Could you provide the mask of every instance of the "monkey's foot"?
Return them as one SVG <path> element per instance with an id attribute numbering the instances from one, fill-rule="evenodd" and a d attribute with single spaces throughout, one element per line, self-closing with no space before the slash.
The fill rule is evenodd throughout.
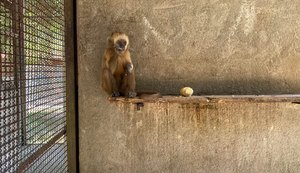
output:
<path id="1" fill-rule="evenodd" d="M 132 98 L 136 97 L 137 93 L 133 91 L 129 91 L 127 96 L 128 98 Z"/>
<path id="2" fill-rule="evenodd" d="M 121 94 L 117 91 L 115 91 L 112 93 L 112 97 L 119 97 L 120 95 Z"/>

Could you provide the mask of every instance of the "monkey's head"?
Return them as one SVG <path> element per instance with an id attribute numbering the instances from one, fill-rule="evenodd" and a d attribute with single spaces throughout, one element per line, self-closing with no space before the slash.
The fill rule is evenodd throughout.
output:
<path id="1" fill-rule="evenodd" d="M 125 33 L 119 32 L 113 32 L 111 35 L 110 39 L 109 37 L 110 46 L 112 46 L 117 54 L 121 54 L 125 52 L 128 48 L 129 43 L 129 39 L 128 37 Z"/>

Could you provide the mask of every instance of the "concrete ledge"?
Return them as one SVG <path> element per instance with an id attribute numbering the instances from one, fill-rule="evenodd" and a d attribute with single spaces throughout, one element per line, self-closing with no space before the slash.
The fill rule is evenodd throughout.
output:
<path id="1" fill-rule="evenodd" d="M 286 102 L 299 103 L 300 105 L 300 94 L 294 94 L 292 95 L 212 95 L 194 96 L 190 97 L 174 96 L 163 96 L 162 98 L 148 99 L 133 98 L 115 97 L 109 97 L 108 100 L 112 102 L 136 103 L 153 102 L 160 102 L 177 103 L 181 103 L 185 104 L 190 103 L 213 103 L 234 102 L 253 102 L 257 103 L 274 102 Z"/>

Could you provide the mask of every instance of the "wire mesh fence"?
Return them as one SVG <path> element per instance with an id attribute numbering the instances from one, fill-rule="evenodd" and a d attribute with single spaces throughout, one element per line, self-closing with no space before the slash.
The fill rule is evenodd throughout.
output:
<path id="1" fill-rule="evenodd" d="M 0 172 L 67 172 L 67 161 L 66 131 L 65 127 L 66 123 L 65 84 L 65 76 L 66 72 L 65 67 L 64 41 L 65 33 L 64 0 L 0 0 L 0 85 L 1 89 L 0 116 Z"/>

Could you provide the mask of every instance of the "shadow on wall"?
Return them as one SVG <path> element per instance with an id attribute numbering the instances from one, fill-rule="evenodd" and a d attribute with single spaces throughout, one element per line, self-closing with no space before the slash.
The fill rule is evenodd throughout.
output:
<path id="1" fill-rule="evenodd" d="M 162 81 L 150 79 L 142 78 L 144 79 L 138 78 L 137 81 L 137 91 L 158 91 L 165 95 L 179 95 L 179 92 L 182 87 L 188 86 L 192 87 L 194 91 L 194 95 L 263 95 L 286 94 L 300 94 L 300 87 L 295 81 L 291 81 L 287 82 L 282 80 L 272 80 L 274 79 L 266 80 L 253 79 L 237 80 L 209 80 L 189 81 L 180 81 L 182 80 L 174 81 L 176 80 L 170 81 Z"/>

